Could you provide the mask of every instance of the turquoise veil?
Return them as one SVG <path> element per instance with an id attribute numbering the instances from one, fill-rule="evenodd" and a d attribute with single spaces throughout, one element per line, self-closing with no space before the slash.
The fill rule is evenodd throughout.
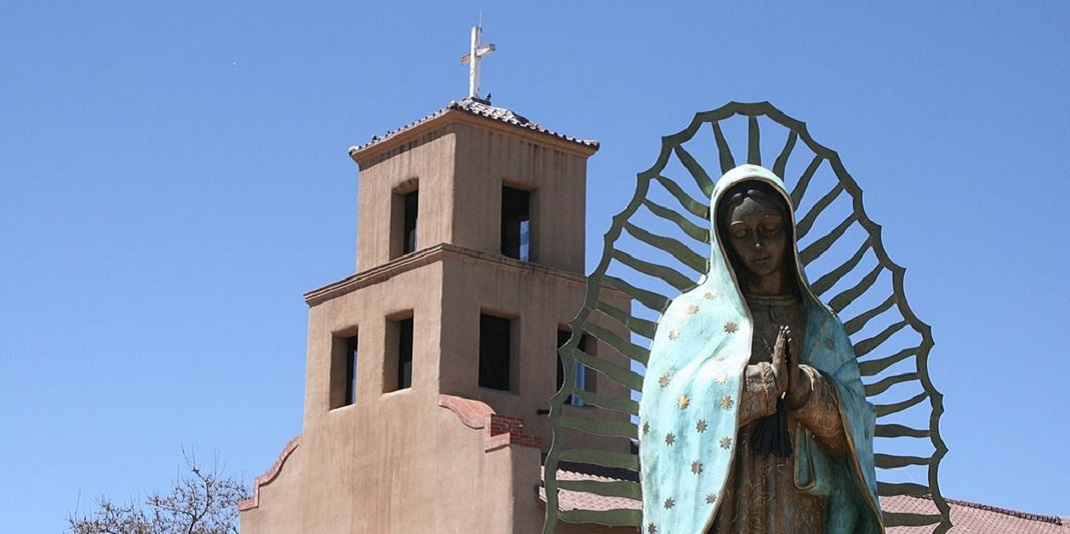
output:
<path id="1" fill-rule="evenodd" d="M 658 323 L 643 384 L 639 428 L 644 533 L 702 534 L 713 522 L 737 447 L 751 446 L 736 440 L 739 401 L 742 390 L 742 377 L 750 358 L 753 323 L 717 230 L 717 208 L 722 195 L 734 184 L 752 180 L 766 183 L 782 195 L 794 221 L 793 205 L 781 179 L 768 170 L 754 165 L 743 165 L 726 172 L 716 184 L 711 199 L 711 253 L 709 271 L 695 288 L 671 301 Z M 811 292 L 794 242 L 791 249 L 800 292 L 807 314 L 802 363 L 812 366 L 835 383 L 849 447 L 846 459 L 835 459 L 826 455 L 804 428 L 797 429 L 794 449 L 796 483 L 801 489 L 825 495 L 829 500 L 827 534 L 884 532 L 877 495 L 873 453 L 874 408 L 865 396 L 853 347 L 840 319 Z"/>

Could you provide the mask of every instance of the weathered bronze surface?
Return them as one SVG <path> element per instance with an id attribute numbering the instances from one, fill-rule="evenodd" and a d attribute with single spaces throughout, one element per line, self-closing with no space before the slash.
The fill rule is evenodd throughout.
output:
<path id="1" fill-rule="evenodd" d="M 875 485 L 871 452 L 872 416 L 851 418 L 838 399 L 854 402 L 856 412 L 871 412 L 873 408 L 866 402 L 853 354 L 847 353 L 835 359 L 810 354 L 831 349 L 807 336 L 834 336 L 829 332 L 843 326 L 814 300 L 797 263 L 793 221 L 786 197 L 763 182 L 736 177 L 736 184 L 725 190 L 726 176 L 715 192 L 713 221 L 715 249 L 709 274 L 691 294 L 720 293 L 724 302 L 732 294 L 742 294 L 738 303 L 748 311 L 740 321 L 752 335 L 735 367 L 711 356 L 702 365 L 684 367 L 688 374 L 679 378 L 697 389 L 726 384 L 730 372 L 742 375 L 738 385 L 739 409 L 732 414 L 732 394 L 717 398 L 710 418 L 729 418 L 736 446 L 718 459 L 717 448 L 698 446 L 694 454 L 703 455 L 707 466 L 720 461 L 725 473 L 694 493 L 707 496 L 701 500 L 667 497 L 674 507 L 657 508 L 664 495 L 695 490 L 671 474 L 678 468 L 661 460 L 661 451 L 644 451 L 643 485 L 646 492 L 659 494 L 644 506 L 644 524 L 662 532 L 707 532 L 725 534 L 781 532 L 812 533 L 838 532 L 873 533 L 882 531 L 876 504 Z M 658 360 L 699 360 L 704 346 L 732 355 L 740 342 L 684 344 L 671 339 L 659 343 L 656 335 L 650 358 L 652 368 L 666 365 Z M 664 411 L 648 400 L 659 393 L 645 390 L 640 419 L 658 426 Z M 681 325 L 672 317 L 672 304 L 662 320 L 670 331 L 695 332 L 694 326 Z M 815 477 L 804 467 L 817 463 L 836 466 Z M 680 514 L 677 505 L 691 503 L 704 511 L 697 514 Z M 749 172 L 771 174 L 755 166 L 742 166 L 731 173 Z M 854 467 L 863 466 L 869 476 L 855 476 Z M 716 336 L 730 337 L 732 333 L 705 328 Z M 833 503 L 834 493 L 853 496 Z M 849 434 L 850 424 L 859 425 L 852 438 Z M 730 276 L 720 276 L 714 270 L 730 271 Z M 712 381 L 702 375 L 717 372 Z M 649 472 L 668 469 L 670 475 Z M 695 305 L 685 305 L 687 314 Z"/>
<path id="2" fill-rule="evenodd" d="M 558 509 L 559 490 L 642 500 L 643 490 L 629 475 L 613 481 L 558 482 L 557 471 L 560 461 L 580 462 L 639 472 L 639 456 L 614 449 L 578 448 L 569 441 L 566 428 L 603 436 L 608 441 L 646 439 L 664 444 L 669 432 L 639 420 L 639 396 L 660 314 L 666 311 L 670 298 L 696 288 L 696 278 L 708 271 L 710 199 L 718 175 L 736 166 L 737 155 L 744 154 L 747 163 L 762 165 L 764 155 L 773 172 L 784 179 L 798 220 L 794 238 L 799 244 L 798 257 L 809 275 L 811 290 L 839 315 L 858 363 L 867 397 L 876 405 L 875 446 L 879 495 L 926 494 L 932 497 L 933 511 L 923 514 L 883 514 L 886 526 L 929 526 L 938 534 L 949 529 L 948 509 L 938 489 L 938 467 L 946 449 L 938 432 L 943 400 L 928 378 L 927 357 L 933 341 L 928 326 L 914 315 L 902 290 L 904 269 L 890 260 L 880 239 L 880 227 L 869 219 L 863 208 L 861 191 L 835 152 L 814 141 L 803 124 L 766 103 L 730 105 L 698 114 L 687 128 L 663 139 L 661 153 L 655 165 L 638 175 L 635 195 L 607 232 L 602 259 L 591 275 L 586 303 L 571 325 L 573 332 L 585 331 L 633 363 L 629 367 L 577 349 L 577 337 L 560 351 L 568 373 L 563 390 L 555 396 L 550 413 L 556 436 L 546 461 L 547 519 L 544 532 L 553 532 L 558 521 L 647 527 L 639 510 L 629 507 L 608 510 Z M 781 302 L 775 290 L 764 296 L 761 281 L 755 292 L 748 286 L 747 306 L 773 316 L 772 328 L 726 319 L 716 328 L 726 334 L 743 333 L 757 344 L 776 343 L 779 324 L 794 322 L 790 303 Z M 575 361 L 634 391 L 630 397 L 604 396 L 573 390 Z M 780 382 L 766 375 L 745 377 L 758 388 L 772 383 L 777 391 L 812 379 L 802 365 L 790 366 L 794 345 L 806 342 L 804 331 L 793 327 L 782 370 L 793 377 Z M 634 300 L 631 309 L 618 309 L 598 297 L 606 285 L 624 292 Z M 759 413 L 773 409 L 745 395 L 724 402 L 743 412 Z M 589 407 L 581 417 L 561 409 L 570 394 L 580 396 Z M 716 432 L 715 422 L 699 417 L 687 429 L 696 435 Z M 631 424 L 599 419 L 596 415 L 601 409 L 632 414 Z M 717 435 L 713 443 L 726 449 L 738 445 L 739 436 Z M 710 463 L 695 458 L 685 463 L 688 475 L 697 460 L 701 475 L 710 473 Z M 723 296 L 706 291 L 694 305 L 700 309 Z M 613 320 L 631 333 L 623 337 L 599 325 Z M 661 372 L 652 378 L 670 388 L 677 377 Z M 681 340 L 684 334 L 677 329 L 665 333 L 668 340 Z M 728 374 L 716 373 L 713 384 L 729 383 Z M 800 405 L 800 389 L 793 389 L 790 403 Z M 688 436 L 673 433 L 671 440 L 676 447 Z M 695 410 L 698 400 L 689 396 L 685 410 Z M 702 495 L 700 500 L 715 504 L 717 495 Z M 761 271 L 766 259 L 758 256 L 754 271 Z M 837 340 L 816 339 L 831 350 Z M 672 497 L 672 511 L 684 505 Z M 724 361 L 729 355 L 717 354 L 714 361 Z"/>

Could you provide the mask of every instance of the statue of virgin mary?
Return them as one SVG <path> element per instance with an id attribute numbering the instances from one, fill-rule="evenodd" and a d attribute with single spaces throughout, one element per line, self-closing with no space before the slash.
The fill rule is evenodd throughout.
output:
<path id="1" fill-rule="evenodd" d="M 814 295 L 806 279 L 797 251 L 793 207 L 782 180 L 766 169 L 745 164 L 726 173 L 717 182 L 711 200 L 712 248 L 709 271 L 694 289 L 673 300 L 660 319 L 651 350 L 640 403 L 640 452 L 644 532 L 668 534 L 786 533 L 865 534 L 884 532 L 877 494 L 872 450 L 875 409 L 866 399 L 851 341 L 838 317 Z"/>

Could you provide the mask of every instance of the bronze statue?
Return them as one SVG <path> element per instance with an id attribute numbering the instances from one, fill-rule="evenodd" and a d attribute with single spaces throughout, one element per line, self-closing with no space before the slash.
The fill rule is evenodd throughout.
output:
<path id="1" fill-rule="evenodd" d="M 640 411 L 640 450 L 643 496 L 643 532 L 672 534 L 785 533 L 876 533 L 884 530 L 877 498 L 872 449 L 874 409 L 866 400 L 852 346 L 840 320 L 812 293 L 798 258 L 792 206 L 780 179 L 764 168 L 747 164 L 727 172 L 717 183 L 711 201 L 712 247 L 709 271 L 696 288 L 673 300 L 659 322 L 644 382 Z"/>

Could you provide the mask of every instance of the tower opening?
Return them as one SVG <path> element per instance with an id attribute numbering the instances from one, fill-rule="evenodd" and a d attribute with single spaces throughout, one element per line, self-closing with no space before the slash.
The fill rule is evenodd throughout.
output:
<path id="1" fill-rule="evenodd" d="M 384 392 L 392 391 L 410 388 L 412 383 L 413 335 L 413 317 L 409 316 L 387 321 L 387 345 L 389 352 L 384 367 Z"/>
<path id="2" fill-rule="evenodd" d="M 345 351 L 346 373 L 344 404 L 349 405 L 355 404 L 356 400 L 357 392 L 358 337 L 355 335 L 345 340 Z"/>
<path id="3" fill-rule="evenodd" d="M 479 387 L 505 391 L 510 391 L 511 382 L 510 378 L 512 353 L 512 325 L 513 321 L 507 318 L 481 313 L 480 318 L 479 345 Z"/>
<path id="4" fill-rule="evenodd" d="M 597 379 L 597 372 L 583 365 L 578 359 L 573 362 L 575 368 L 576 376 L 575 389 L 594 393 Z M 556 390 L 563 388 L 565 374 L 563 361 L 558 353 L 557 357 Z M 571 331 L 564 329 L 557 329 L 557 347 L 559 351 L 567 343 L 571 336 Z M 575 406 L 585 406 L 584 402 L 579 397 L 570 394 L 565 403 Z M 588 341 L 588 335 L 583 333 L 577 346 L 580 351 L 587 351 Z"/>
<path id="5" fill-rule="evenodd" d="M 404 194 L 403 199 L 403 205 L 404 215 L 402 235 L 402 254 L 406 254 L 416 250 L 417 242 L 418 197 L 418 189 Z"/>
<path id="6" fill-rule="evenodd" d="M 530 202 L 531 192 L 506 186 L 503 186 L 501 204 L 501 253 L 506 256 L 524 261 L 531 261 L 531 229 Z"/>
<path id="7" fill-rule="evenodd" d="M 347 333 L 333 335 L 331 349 L 331 363 L 329 397 L 329 405 L 331 409 L 351 405 L 356 403 L 358 388 L 358 334 L 354 331 L 351 335 Z"/>

